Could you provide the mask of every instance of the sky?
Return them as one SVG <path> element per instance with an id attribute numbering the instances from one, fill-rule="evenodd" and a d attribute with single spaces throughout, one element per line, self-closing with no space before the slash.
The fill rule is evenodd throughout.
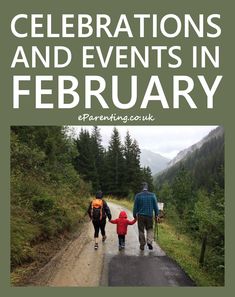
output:
<path id="1" fill-rule="evenodd" d="M 131 137 L 137 141 L 139 145 L 140 149 L 146 149 L 156 153 L 158 153 L 167 158 L 172 159 L 182 150 L 194 144 L 199 141 L 204 137 L 212 130 L 218 126 L 196 126 L 193 125 L 189 126 L 116 126 L 120 134 L 122 143 L 128 130 L 131 136 Z M 109 142 L 114 126 L 99 126 L 102 137 L 102 143 L 104 147 L 108 147 Z M 73 129 L 75 134 L 79 134 L 81 128 L 91 131 L 93 126 L 71 126 Z"/>

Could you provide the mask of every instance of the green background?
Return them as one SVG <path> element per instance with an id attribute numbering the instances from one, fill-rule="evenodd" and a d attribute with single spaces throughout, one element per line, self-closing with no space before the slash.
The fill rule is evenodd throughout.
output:
<path id="1" fill-rule="evenodd" d="M 233 101 L 234 37 L 234 21 L 232 1 L 182 1 L 152 1 L 148 0 L 142 1 L 106 1 L 102 0 L 92 1 L 73 1 L 69 0 L 63 1 L 10 1 L 1 1 L 1 74 L 0 87 L 1 97 L 0 101 L 1 139 L 1 180 L 0 233 L 1 237 L 0 254 L 0 293 L 9 296 L 38 296 L 42 294 L 56 296 L 85 294 L 90 295 L 107 295 L 133 294 L 137 295 L 147 294 L 183 296 L 203 294 L 218 296 L 222 293 L 230 294 L 232 290 L 234 256 L 233 251 L 234 238 L 233 225 L 234 201 L 233 197 L 234 187 L 233 178 L 234 150 L 234 122 L 233 109 L 235 105 Z M 92 114 L 108 114 L 117 112 L 115 108 L 105 111 L 96 103 L 90 111 L 84 109 L 84 105 L 82 85 L 84 75 L 100 75 L 107 79 L 107 85 L 111 75 L 120 75 L 122 85 L 120 95 L 124 96 L 129 88 L 129 75 L 138 75 L 141 83 L 137 105 L 128 111 L 118 112 L 120 114 L 146 114 L 151 113 L 156 116 L 156 120 L 150 124 L 156 125 L 223 125 L 225 129 L 226 188 L 226 283 L 224 288 L 146 288 L 116 288 L 11 288 L 9 276 L 10 272 L 10 166 L 9 132 L 11 125 L 85 125 L 77 120 L 77 116 L 85 112 Z M 128 15 L 130 20 L 133 13 L 156 13 L 160 17 L 170 13 L 182 16 L 186 13 L 196 17 L 200 12 L 206 15 L 218 13 L 222 16 L 220 22 L 223 34 L 218 38 L 204 38 L 200 39 L 193 36 L 186 40 L 182 36 L 172 39 L 160 37 L 153 40 L 149 37 L 128 39 L 124 33 L 117 39 L 101 38 L 103 39 L 90 38 L 80 39 L 76 38 L 60 39 L 17 39 L 11 34 L 10 27 L 11 18 L 20 13 L 51 13 L 55 19 L 55 26 L 59 27 L 59 16 L 64 13 L 76 14 L 81 13 L 87 13 L 93 16 L 98 13 L 110 14 L 115 25 L 120 14 L 124 13 Z M 108 69 L 102 69 L 98 66 L 94 69 L 82 69 L 80 53 L 83 45 L 99 45 L 107 49 L 111 45 L 135 45 L 141 48 L 145 45 L 180 45 L 182 49 L 183 65 L 178 69 L 168 69 L 164 67 L 156 70 L 152 65 L 148 70 L 141 67 L 134 69 L 115 69 L 113 61 Z M 79 83 L 80 104 L 75 108 L 68 110 L 35 110 L 34 105 L 34 95 L 22 100 L 22 104 L 19 110 L 12 110 L 12 78 L 13 74 L 34 75 L 74 75 L 78 77 Z M 19 67 L 12 69 L 10 67 L 17 45 L 23 45 L 28 52 L 33 44 L 42 47 L 48 45 L 63 45 L 69 47 L 73 54 L 73 63 L 65 69 L 45 69 L 40 66 L 36 69 L 26 69 Z M 216 95 L 214 109 L 208 110 L 205 106 L 205 97 L 199 85 L 195 83 L 195 89 L 192 96 L 198 106 L 197 110 L 190 109 L 187 105 L 183 105 L 177 110 L 172 108 L 172 75 L 190 75 L 193 79 L 198 75 L 204 75 L 212 81 L 216 75 L 224 75 Z M 194 45 L 220 46 L 220 68 L 192 69 L 191 64 L 190 48 Z M 163 110 L 159 103 L 150 103 L 146 111 L 140 111 L 139 107 L 146 83 L 151 75 L 159 75 L 170 106 L 170 110 Z M 110 101 L 110 87 L 104 93 L 109 105 Z M 115 124 L 109 122 L 99 122 L 95 124 L 109 125 Z M 30 88 L 33 95 L 35 89 L 31 83 Z M 149 124 L 137 122 L 138 125 Z"/>

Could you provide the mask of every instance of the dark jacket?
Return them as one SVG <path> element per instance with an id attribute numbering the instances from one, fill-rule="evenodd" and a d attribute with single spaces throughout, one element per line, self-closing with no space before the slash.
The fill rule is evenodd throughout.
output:
<path id="1" fill-rule="evenodd" d="M 110 220 L 111 223 L 116 224 L 117 224 L 117 234 L 120 235 L 126 235 L 127 233 L 127 229 L 128 225 L 133 225 L 136 221 L 136 219 L 135 219 L 131 221 L 130 221 L 127 219 L 127 215 L 125 211 L 121 211 L 119 216 L 120 217 L 114 220 Z"/>
<path id="2" fill-rule="evenodd" d="M 103 203 L 102 212 L 102 219 L 106 219 L 107 216 L 110 221 L 111 219 L 111 213 L 109 208 L 108 205 L 105 200 L 102 199 Z M 89 206 L 88 211 L 87 211 L 90 218 L 91 220 L 92 218 L 92 201 L 91 201 Z"/>

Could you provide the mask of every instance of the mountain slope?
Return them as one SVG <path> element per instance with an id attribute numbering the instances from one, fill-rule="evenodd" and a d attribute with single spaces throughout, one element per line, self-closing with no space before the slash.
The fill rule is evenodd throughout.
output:
<path id="1" fill-rule="evenodd" d="M 206 136 L 201 140 L 193 145 L 179 152 L 176 157 L 171 160 L 168 164 L 168 168 L 172 166 L 178 162 L 186 158 L 192 153 L 203 146 L 203 144 L 211 140 L 212 138 L 221 136 L 224 132 L 223 127 L 217 127 L 217 128 L 213 130 Z"/>
<path id="2" fill-rule="evenodd" d="M 166 158 L 161 155 L 145 149 L 142 149 L 141 151 L 140 160 L 141 166 L 147 167 L 148 166 L 149 166 L 152 172 L 152 174 L 155 174 L 165 169 L 166 168 L 168 163 L 169 163 L 169 159 Z"/>
<path id="3" fill-rule="evenodd" d="M 175 163 L 171 161 L 173 164 L 155 177 L 154 182 L 160 186 L 166 182 L 172 183 L 177 173 L 182 166 L 186 168 L 190 173 L 193 179 L 194 184 L 200 187 L 204 187 L 209 190 L 216 182 L 221 186 L 223 186 L 224 180 L 224 174 L 223 170 L 224 166 L 224 131 L 223 127 L 219 127 L 212 131 L 204 138 L 198 143 L 183 151 L 178 154 L 178 158 L 179 159 L 175 158 Z"/>

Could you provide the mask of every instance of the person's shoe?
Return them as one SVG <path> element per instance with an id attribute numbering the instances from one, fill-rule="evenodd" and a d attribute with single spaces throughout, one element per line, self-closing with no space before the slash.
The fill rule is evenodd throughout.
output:
<path id="1" fill-rule="evenodd" d="M 105 241 L 107 237 L 105 234 L 102 238 L 102 242 L 106 242 Z"/>
<path id="2" fill-rule="evenodd" d="M 125 245 L 121 245 L 121 249 L 125 249 Z"/>
<path id="3" fill-rule="evenodd" d="M 98 243 L 95 243 L 94 248 L 96 251 L 98 248 Z"/>
<path id="4" fill-rule="evenodd" d="M 122 246 L 120 244 L 119 246 L 119 251 L 123 250 L 122 249 Z"/>
<path id="5" fill-rule="evenodd" d="M 149 250 L 153 250 L 153 248 L 152 244 L 148 243 L 147 245 L 148 245 Z"/>
<path id="6" fill-rule="evenodd" d="M 144 251 L 142 250 L 144 250 L 144 245 L 140 245 L 140 250 Z"/>

